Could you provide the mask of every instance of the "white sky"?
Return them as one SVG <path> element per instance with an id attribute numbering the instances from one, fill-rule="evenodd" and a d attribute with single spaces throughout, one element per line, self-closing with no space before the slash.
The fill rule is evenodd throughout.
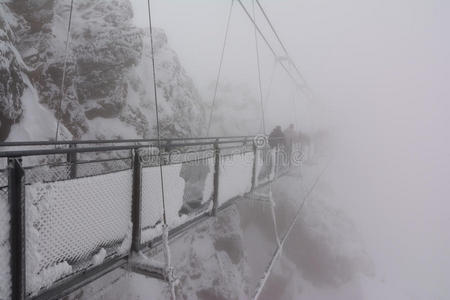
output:
<path id="1" fill-rule="evenodd" d="M 450 205 L 448 200 L 450 192 L 450 0 L 261 0 L 292 55 L 320 100 L 321 105 L 306 105 L 305 100 L 299 100 L 299 110 L 304 113 L 301 118 L 330 123 L 338 138 L 337 156 L 329 177 L 335 184 L 337 205 L 353 216 L 364 235 L 378 268 L 378 275 L 392 282 L 411 295 L 411 299 L 448 299 L 450 295 Z M 171 45 L 178 53 L 182 63 L 202 90 L 216 75 L 229 1 L 193 0 L 152 0 L 154 24 L 166 30 Z M 233 82 L 245 81 L 256 89 L 253 29 L 242 14 L 242 10 L 236 4 L 230 35 L 230 46 L 225 55 L 224 77 Z M 271 102 L 273 123 L 286 121 L 291 114 L 289 101 L 282 97 Z M 147 27 L 146 0 L 135 0 L 137 22 Z M 268 52 L 264 49 L 263 78 L 267 80 L 272 61 Z M 279 82 L 287 83 L 287 78 L 280 78 Z M 322 112 L 312 115 L 312 110 Z"/>

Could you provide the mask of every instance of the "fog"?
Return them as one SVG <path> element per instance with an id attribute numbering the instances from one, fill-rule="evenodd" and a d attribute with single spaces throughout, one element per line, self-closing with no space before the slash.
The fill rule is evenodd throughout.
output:
<path id="1" fill-rule="evenodd" d="M 450 3 L 446 1 L 379 0 L 375 1 L 288 0 L 261 1 L 286 45 L 317 97 L 310 101 L 296 92 L 296 122 L 302 129 L 311 132 L 320 128 L 327 128 L 334 136 L 334 158 L 327 175 L 335 190 L 335 203 L 354 219 L 367 244 L 367 249 L 375 263 L 377 277 L 388 281 L 413 299 L 447 299 L 450 295 L 450 216 L 450 206 L 448 202 L 450 173 L 449 131 L 450 123 L 450 42 L 448 38 L 450 25 Z M 179 55 L 181 61 L 200 89 L 206 103 L 213 97 L 206 87 L 215 81 L 223 38 L 229 1 L 212 1 L 152 0 L 152 13 L 154 24 L 167 32 L 169 42 Z M 221 81 L 244 83 L 257 93 L 254 29 L 237 3 L 235 3 Z M 293 122 L 292 101 L 294 90 L 287 76 L 279 68 L 275 85 L 276 95 L 267 100 L 267 122 L 271 126 Z M 263 87 L 267 88 L 273 58 L 260 38 Z M 135 1 L 136 23 L 148 26 L 146 1 Z M 269 35 L 267 25 L 262 25 L 263 31 Z M 263 24 L 261 15 L 257 15 L 258 23 Z M 247 7 L 251 8 L 251 2 L 246 1 Z"/>

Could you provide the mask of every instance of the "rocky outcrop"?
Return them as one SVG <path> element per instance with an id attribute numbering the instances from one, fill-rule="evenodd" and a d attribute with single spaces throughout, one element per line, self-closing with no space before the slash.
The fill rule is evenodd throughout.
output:
<path id="1" fill-rule="evenodd" d="M 2 126 L 1 139 L 8 137 L 9 127 L 20 119 L 22 103 L 28 99 L 21 99 L 24 86 L 22 76 L 28 77 L 31 87 L 37 91 L 40 103 L 45 106 L 58 118 L 57 112 L 61 104 L 61 122 L 75 138 L 124 138 L 155 137 L 155 112 L 150 44 L 148 30 L 137 28 L 133 23 L 133 10 L 129 0 L 74 1 L 69 49 L 65 51 L 67 28 L 70 10 L 69 2 L 50 0 L 26 1 L 19 0 L 9 3 L 0 4 L 5 9 L 7 17 L 2 19 L 2 28 L 9 28 L 0 35 L 0 43 L 9 43 L 10 47 L 1 47 L 2 59 L 7 60 L 1 68 L 1 84 L 0 95 L 5 94 L 0 103 L 4 108 L 1 116 Z M 162 30 L 154 28 L 154 42 L 157 79 L 157 91 L 160 102 L 161 126 L 163 135 L 168 137 L 195 136 L 200 134 L 204 117 L 204 108 L 194 84 L 181 65 L 175 52 L 169 47 L 166 35 Z M 66 68 L 64 84 L 61 90 L 64 64 Z M 24 60 L 22 69 L 18 62 Z"/>
<path id="2" fill-rule="evenodd" d="M 8 22 L 8 12 L 5 8 L 0 6 L 0 141 L 3 141 L 9 134 L 12 124 L 19 122 L 22 115 L 22 106 L 21 99 L 25 86 L 24 78 L 22 77 L 23 65 L 20 60 L 20 56 L 16 53 L 14 45 L 16 38 Z"/>

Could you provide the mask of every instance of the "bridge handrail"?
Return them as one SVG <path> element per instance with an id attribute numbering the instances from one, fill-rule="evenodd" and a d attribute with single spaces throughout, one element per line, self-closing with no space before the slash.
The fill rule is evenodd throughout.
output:
<path id="1" fill-rule="evenodd" d="M 112 144 L 135 143 L 150 143 L 159 141 L 155 137 L 150 139 L 120 139 L 98 140 L 79 140 L 57 141 L 26 141 L 4 142 L 0 142 L 0 147 L 32 146 L 45 146 L 64 145 L 68 145 L 97 144 Z M 211 140 L 240 139 L 251 138 L 255 137 L 250 135 L 248 136 L 227 136 L 205 137 L 187 137 L 171 138 L 161 138 L 161 142 L 167 143 L 173 141 L 182 141 L 205 140 Z"/>
<path id="2" fill-rule="evenodd" d="M 92 152 L 103 152 L 123 150 L 131 150 L 141 148 L 154 147 L 158 147 L 156 141 L 152 140 L 153 144 L 147 142 L 147 144 L 122 145 L 116 146 L 81 147 L 67 148 L 40 149 L 22 150 L 14 150 L 0 151 L 0 157 L 8 157 L 35 156 L 59 154 L 81 153 Z M 184 147 L 199 146 L 212 145 L 216 143 L 219 145 L 223 144 L 242 143 L 248 143 L 252 142 L 253 136 L 248 137 L 236 139 L 226 138 L 209 138 L 213 141 L 192 142 L 172 143 L 170 141 L 178 141 L 183 139 L 165 139 L 166 143 L 160 147 L 170 146 L 171 148 Z M 76 141 L 72 141 L 67 145 L 77 145 Z M 48 146 L 59 145 L 49 143 L 41 146 Z M 108 142 L 100 141 L 104 144 Z M 141 142 L 144 140 L 135 140 Z M 12 144 L 7 145 L 12 147 Z M 35 146 L 39 146 L 37 143 Z"/>
<path id="3" fill-rule="evenodd" d="M 146 153 L 140 151 L 150 147 L 157 148 L 157 143 L 77 147 L 75 141 L 71 141 L 69 148 L 48 147 L 55 144 L 42 145 L 41 149 L 0 151 L 0 157 L 8 158 L 8 168 L 2 171 L 7 174 L 8 185 L 3 188 L 2 192 L 7 195 L 7 200 L 10 205 L 11 226 L 10 231 L 11 237 L 16 237 L 11 240 L 11 273 L 13 285 L 10 290 L 15 292 L 13 299 L 17 299 L 17 293 L 23 295 L 27 293 L 26 287 L 19 283 L 27 278 L 25 270 L 26 259 L 22 250 L 24 249 L 22 242 L 25 241 L 25 187 L 32 189 L 26 178 L 33 175 L 33 168 L 39 169 L 42 165 L 30 166 L 22 163 L 21 157 L 34 156 L 42 156 L 56 154 L 67 154 L 66 160 L 61 166 L 68 166 L 70 171 L 64 179 L 56 179 L 52 177 L 51 182 L 67 185 L 70 179 L 80 179 L 95 175 L 77 175 L 77 165 L 84 163 L 97 163 L 112 159 L 117 160 L 125 159 L 129 161 L 125 170 L 131 171 L 132 194 L 124 200 L 132 205 L 131 225 L 133 225 L 132 248 L 126 251 L 136 251 L 148 244 L 152 245 L 154 240 L 147 237 L 145 243 L 141 235 L 144 231 L 141 213 L 143 209 L 143 188 L 142 184 L 144 167 L 147 172 L 145 176 L 151 176 L 148 172 L 152 166 L 141 160 Z M 257 187 L 264 185 L 283 174 L 278 148 L 269 147 L 268 143 L 258 144 L 258 140 L 253 136 L 238 138 L 234 137 L 189 139 L 166 139 L 167 143 L 160 146 L 164 155 L 171 154 L 171 150 L 180 150 L 180 154 L 213 150 L 212 156 L 197 158 L 200 160 L 209 161 L 213 178 L 210 182 L 211 195 L 207 195 L 206 206 L 193 214 L 201 214 L 192 219 L 190 215 L 185 223 L 177 224 L 173 229 L 185 228 L 195 220 L 215 214 L 217 210 L 225 207 L 239 194 L 251 192 Z M 38 299 L 47 299 L 67 294 L 70 290 L 78 288 L 90 282 L 107 271 L 124 264 L 127 256 L 117 256 L 110 256 L 113 261 L 107 260 L 98 266 L 90 267 L 81 273 L 73 273 L 59 279 L 47 287 L 42 287 L 38 294 L 25 295 L 25 298 Z M 235 156 L 239 162 L 243 162 L 244 156 L 252 158 L 252 164 L 246 167 L 248 172 L 246 180 L 242 182 L 245 186 L 240 186 L 230 194 L 226 188 L 219 188 L 232 174 L 226 171 L 219 177 L 219 168 L 231 168 L 224 158 L 230 156 Z M 131 156 L 119 158 L 94 158 L 85 161 L 77 159 L 77 153 L 120 151 L 129 150 Z M 265 163 L 262 157 L 265 153 L 271 155 L 272 151 L 277 154 L 271 164 L 267 178 L 261 180 L 257 178 Z M 170 156 L 161 161 L 162 165 L 170 164 Z M 235 153 L 227 150 L 239 149 L 243 150 Z M 189 163 L 191 161 L 180 161 L 175 164 Z M 149 204 L 148 192 L 144 202 Z M 149 156 L 159 155 L 156 151 Z M 200 146 L 212 146 L 207 149 Z M 47 184 L 51 181 L 41 181 Z M 42 173 L 36 172 L 38 177 Z M 99 177 L 92 177 L 91 181 Z M 151 183 L 147 182 L 147 189 Z M 110 173 L 98 174 L 105 175 Z"/>

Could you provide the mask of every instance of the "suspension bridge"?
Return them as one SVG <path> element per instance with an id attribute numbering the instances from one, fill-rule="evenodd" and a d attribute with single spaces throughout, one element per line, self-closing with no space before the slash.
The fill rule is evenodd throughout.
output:
<path id="1" fill-rule="evenodd" d="M 272 203 L 272 214 L 278 246 L 254 294 L 257 299 L 284 244 L 303 207 L 306 195 L 285 235 L 278 236 L 271 192 L 271 183 L 296 168 L 292 163 L 296 158 L 300 162 L 301 145 L 295 142 L 289 152 L 277 147 L 271 147 L 266 143 L 267 139 L 258 45 L 258 35 L 274 55 L 275 61 L 288 75 L 296 88 L 310 98 L 313 94 L 290 56 L 259 0 L 253 1 L 253 13 L 239 0 L 231 1 L 207 130 L 207 136 L 196 138 L 161 138 L 153 45 L 150 1 L 148 1 L 148 11 L 152 58 L 157 137 L 152 139 L 60 141 L 61 106 L 64 100 L 64 84 L 71 27 L 73 0 L 70 5 L 69 25 L 67 29 L 66 54 L 61 83 L 62 93 L 57 110 L 58 119 L 54 141 L 37 141 L 0 143 L 0 228 L 5 229 L 0 238 L 0 256 L 2 287 L 6 299 L 59 299 L 95 280 L 113 270 L 126 267 L 130 271 L 167 281 L 174 299 L 175 267 L 171 264 L 169 240 L 205 219 L 211 218 L 237 201 L 247 198 Z M 261 115 L 261 134 L 256 136 L 208 137 L 213 118 L 217 92 L 228 35 L 230 19 L 236 1 L 254 26 Z M 283 49 L 283 55 L 277 53 L 258 25 L 255 15 L 255 8 L 259 8 Z M 158 244 L 163 245 L 165 260 L 159 263 L 146 262 L 139 258 Z M 262 187 L 268 187 L 268 193 L 261 194 Z M 321 175 L 311 185 L 311 192 Z"/>

